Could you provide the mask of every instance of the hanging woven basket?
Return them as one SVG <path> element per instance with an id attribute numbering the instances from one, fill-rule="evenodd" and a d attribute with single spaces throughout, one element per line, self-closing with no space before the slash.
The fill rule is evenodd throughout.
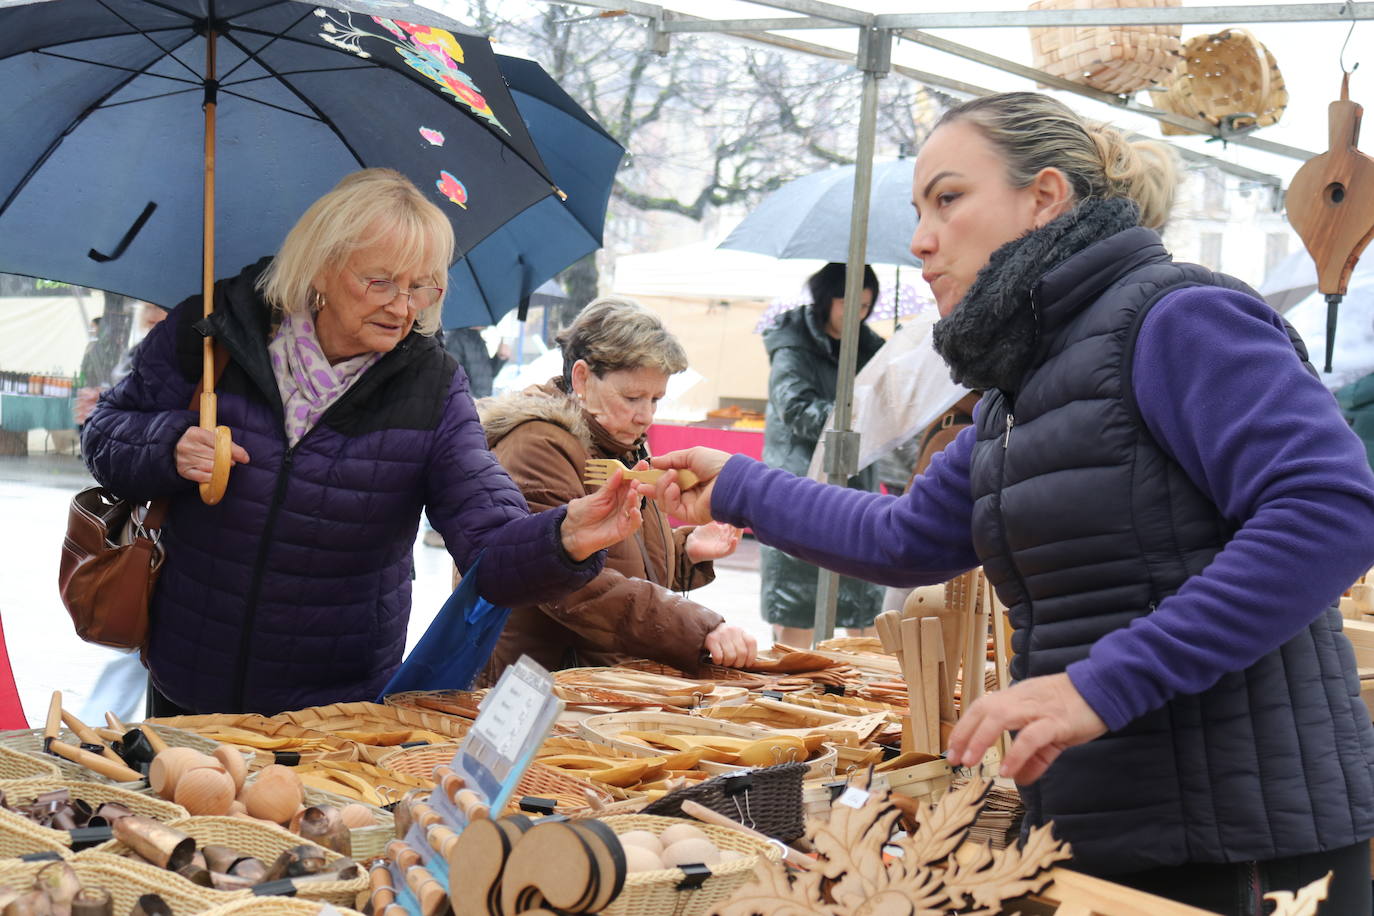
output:
<path id="1" fill-rule="evenodd" d="M 1050 74 L 1114 94 L 1130 94 L 1167 78 L 1177 64 L 1181 46 L 1181 25 L 1157 25 L 1150 26 L 1031 27 L 1030 32 L 1034 67 Z M 1179 8 L 1182 0 L 1037 0 L 1029 6 L 1033 10 L 1148 8 Z"/>
<path id="2" fill-rule="evenodd" d="M 1239 28 L 1230 28 L 1217 33 L 1195 36 L 1186 43 L 1182 58 L 1163 89 L 1150 91 L 1156 106 L 1170 112 L 1200 119 L 1231 131 L 1241 132 L 1274 124 L 1281 118 L 1289 97 L 1275 58 L 1249 31 Z M 1160 123 L 1164 135 L 1183 135 L 1195 132 L 1167 123 Z"/>

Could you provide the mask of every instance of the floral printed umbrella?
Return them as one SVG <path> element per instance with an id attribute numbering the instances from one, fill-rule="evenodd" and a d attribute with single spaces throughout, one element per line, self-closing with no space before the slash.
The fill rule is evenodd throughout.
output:
<path id="1" fill-rule="evenodd" d="M 220 268 L 233 271 L 276 249 L 295 218 L 343 175 L 368 165 L 395 167 L 432 195 L 451 217 L 459 252 L 466 252 L 517 214 L 558 192 L 538 155 L 484 37 L 403 0 L 345 0 L 330 8 L 292 0 L 59 0 L 31 3 L 0 0 L 0 82 L 6 93 L 0 128 L 0 270 L 116 291 L 167 306 L 200 289 L 208 316 L 213 309 L 212 284 Z M 200 426 L 217 431 L 215 471 L 199 489 L 206 504 L 219 502 L 231 469 L 229 428 L 217 425 L 212 340 L 205 339 Z M 470 296 L 476 325 L 493 317 L 480 296 Z"/>
<path id="2" fill-rule="evenodd" d="M 396 0 L 339 0 L 326 7 L 294 0 L 53 0 L 30 3 L 0 0 L 0 138 L 0 270 L 110 290 L 169 306 L 202 289 L 203 170 L 213 163 L 213 273 L 230 274 L 277 248 L 295 218 L 345 174 L 365 166 L 387 166 L 405 173 L 450 216 L 460 253 L 466 253 L 516 215 L 558 193 L 509 92 L 487 38 L 432 11 Z M 517 302 L 467 301 L 471 324 L 487 324 Z M 215 111 L 213 146 L 203 140 L 206 107 Z"/>

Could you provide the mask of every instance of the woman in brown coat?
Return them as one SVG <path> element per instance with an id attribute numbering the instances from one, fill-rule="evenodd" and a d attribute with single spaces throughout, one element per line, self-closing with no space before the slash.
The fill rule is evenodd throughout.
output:
<path id="1" fill-rule="evenodd" d="M 533 511 L 565 504 L 589 492 L 583 480 L 587 458 L 612 458 L 630 467 L 648 457 L 644 438 L 671 375 L 687 368 L 685 352 L 656 316 L 629 300 L 607 297 L 589 304 L 560 339 L 564 356 L 564 374 L 544 385 L 478 403 L 490 450 L 521 489 Z M 514 608 L 479 684 L 492 684 L 504 668 L 526 654 L 550 670 L 574 666 L 610 664 L 625 656 L 650 658 L 691 674 L 706 660 L 731 667 L 752 663 L 757 649 L 752 637 L 714 612 L 678 594 L 713 580 L 712 560 L 729 555 L 738 543 L 739 531 L 724 525 L 673 528 L 655 502 L 645 503 L 643 526 L 630 538 L 611 547 L 603 571 L 586 586 L 556 601 Z"/>

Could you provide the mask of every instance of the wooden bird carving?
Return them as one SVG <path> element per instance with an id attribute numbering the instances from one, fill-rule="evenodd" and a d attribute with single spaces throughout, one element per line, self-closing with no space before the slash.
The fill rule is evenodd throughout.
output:
<path id="1" fill-rule="evenodd" d="M 1374 160 L 1357 149 L 1363 107 L 1348 98 L 1349 73 L 1343 77 L 1340 99 L 1329 104 L 1329 150 L 1306 162 L 1293 177 L 1287 196 L 1287 217 L 1316 263 L 1319 291 L 1327 296 L 1328 314 L 1324 371 L 1330 373 L 1338 302 L 1346 291 L 1351 273 L 1366 245 L 1374 235 Z"/>

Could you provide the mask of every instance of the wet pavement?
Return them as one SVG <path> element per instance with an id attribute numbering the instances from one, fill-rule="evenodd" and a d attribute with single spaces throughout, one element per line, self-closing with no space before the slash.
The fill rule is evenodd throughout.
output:
<path id="1" fill-rule="evenodd" d="M 67 709 L 81 710 L 100 672 L 118 652 L 79 641 L 57 594 L 57 576 L 70 496 L 94 483 L 77 456 L 38 454 L 26 458 L 0 457 L 0 598 L 0 618 L 13 672 L 28 721 L 33 727 L 41 727 L 52 691 L 62 689 Z M 693 593 L 690 597 L 749 630 L 764 645 L 772 644 L 758 610 L 759 583 L 757 542 L 746 538 L 735 555 L 717 563 L 717 580 Z M 408 647 L 416 642 L 450 593 L 452 564 L 446 550 L 426 546 L 418 540 L 415 549 L 416 571 Z"/>

